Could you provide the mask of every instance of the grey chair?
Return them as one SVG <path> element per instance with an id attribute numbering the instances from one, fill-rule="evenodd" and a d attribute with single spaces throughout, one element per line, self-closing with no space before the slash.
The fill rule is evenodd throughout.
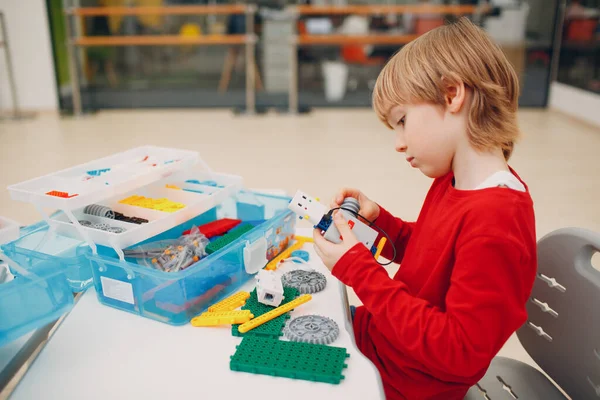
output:
<path id="1" fill-rule="evenodd" d="M 600 250 L 600 234 L 581 229 L 569 228 L 555 231 L 538 241 L 538 273 L 530 299 L 527 305 L 528 320 L 517 332 L 518 338 L 528 353 L 543 370 L 573 400 L 600 399 L 600 272 L 593 267 L 591 261 L 593 255 Z M 519 361 L 496 356 L 483 379 L 467 393 L 466 400 L 537 399 L 542 400 L 567 399 L 556 386 L 543 374 L 536 369 Z"/>

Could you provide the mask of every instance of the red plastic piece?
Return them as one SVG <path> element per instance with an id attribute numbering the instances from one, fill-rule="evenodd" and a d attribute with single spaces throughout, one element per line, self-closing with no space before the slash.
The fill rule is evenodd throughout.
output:
<path id="1" fill-rule="evenodd" d="M 45 194 L 47 195 L 64 198 L 70 198 L 78 196 L 78 194 L 75 194 L 69 195 L 69 193 L 60 191 L 50 191 Z"/>
<path id="2" fill-rule="evenodd" d="M 210 238 L 221 235 L 227 232 L 238 225 L 243 221 L 235 219 L 224 218 L 224 219 L 217 220 L 206 224 L 199 227 L 200 232 L 208 238 Z M 191 229 L 183 232 L 183 235 L 187 235 L 191 233 Z"/>

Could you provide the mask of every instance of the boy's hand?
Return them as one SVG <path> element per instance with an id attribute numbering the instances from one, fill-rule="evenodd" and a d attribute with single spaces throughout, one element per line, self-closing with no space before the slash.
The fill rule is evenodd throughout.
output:
<path id="1" fill-rule="evenodd" d="M 370 221 L 374 221 L 378 217 L 380 213 L 380 209 L 378 205 L 361 192 L 360 190 L 351 188 L 342 188 L 336 195 L 332 201 L 330 207 L 333 209 L 341 206 L 343 202 L 344 198 L 351 197 L 357 199 L 360 205 L 360 209 L 359 212 L 362 216 Z"/>
<path id="2" fill-rule="evenodd" d="M 348 225 L 347 222 L 341 212 L 335 212 L 333 218 L 334 222 L 342 237 L 342 242 L 338 244 L 333 243 L 325 239 L 319 230 L 315 229 L 313 233 L 315 251 L 329 270 L 332 270 L 336 263 L 341 259 L 344 254 L 358 243 L 359 243 L 356 237 Z"/>

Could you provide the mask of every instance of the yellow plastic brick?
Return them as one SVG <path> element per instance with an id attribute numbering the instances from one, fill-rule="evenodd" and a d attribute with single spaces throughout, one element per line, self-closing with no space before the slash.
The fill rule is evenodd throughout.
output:
<path id="1" fill-rule="evenodd" d="M 290 257 L 292 252 L 301 249 L 305 243 L 314 241 L 312 240 L 314 239 L 300 236 L 296 236 L 296 242 L 270 261 L 265 268 L 267 270 L 276 270 L 282 260 Z"/>
<path id="2" fill-rule="evenodd" d="M 307 302 L 311 300 L 312 296 L 309 294 L 304 294 L 296 299 L 277 308 L 269 312 L 240 325 L 238 329 L 240 333 L 245 333 L 273 319 L 290 311 L 298 306 Z"/>
<path id="3" fill-rule="evenodd" d="M 243 291 L 241 291 L 209 307 L 208 310 L 210 312 L 227 311 L 231 311 L 239 307 L 243 306 L 246 302 L 246 300 L 250 297 L 250 293 Z"/>
<path id="4" fill-rule="evenodd" d="M 377 260 L 381 254 L 386 243 L 387 239 L 384 237 L 382 237 L 379 242 L 377 246 L 377 249 L 375 254 L 374 257 Z"/>
<path id="5" fill-rule="evenodd" d="M 191 321 L 192 326 L 198 327 L 213 326 L 229 324 L 242 324 L 251 320 L 255 316 L 248 310 L 242 310 L 240 311 L 228 311 L 210 312 L 206 312 L 197 317 L 193 318 Z"/>

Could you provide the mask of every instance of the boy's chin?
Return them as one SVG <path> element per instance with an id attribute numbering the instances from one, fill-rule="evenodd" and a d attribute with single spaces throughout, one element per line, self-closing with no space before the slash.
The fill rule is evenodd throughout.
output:
<path id="1" fill-rule="evenodd" d="M 424 175 L 430 178 L 435 179 L 440 178 L 444 176 L 450 172 L 450 169 L 441 169 L 429 168 L 425 166 L 421 167 L 420 165 L 419 169 Z"/>

